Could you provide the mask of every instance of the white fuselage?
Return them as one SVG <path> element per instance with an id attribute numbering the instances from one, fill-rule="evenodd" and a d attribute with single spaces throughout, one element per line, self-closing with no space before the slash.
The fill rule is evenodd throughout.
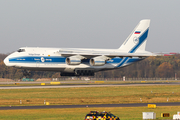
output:
<path id="1" fill-rule="evenodd" d="M 82 60 L 81 64 L 77 65 L 69 65 L 66 63 L 66 59 L 67 57 L 62 56 L 59 51 L 61 51 L 62 49 L 60 48 L 40 48 L 26 47 L 22 48 L 19 48 L 25 51 L 18 52 L 18 51 L 11 54 L 7 57 L 4 61 L 7 66 L 11 66 L 24 69 L 33 70 L 40 70 L 51 71 L 70 72 L 74 72 L 74 69 L 92 69 L 96 72 L 102 70 L 112 69 L 122 67 L 130 64 L 131 63 L 142 60 L 142 58 L 135 57 L 131 58 L 127 57 L 122 58 L 118 57 L 113 58 L 110 60 L 106 61 L 106 64 L 101 66 L 93 66 L 89 64 L 89 59 Z M 63 53 L 64 52 L 73 52 L 72 50 L 80 51 L 97 52 L 105 53 L 110 52 L 116 53 L 120 52 L 116 49 L 87 49 L 81 48 L 83 49 L 73 48 L 65 48 L 67 49 L 63 49 Z M 122 62 L 124 59 L 128 59 L 127 60 L 122 63 Z"/>

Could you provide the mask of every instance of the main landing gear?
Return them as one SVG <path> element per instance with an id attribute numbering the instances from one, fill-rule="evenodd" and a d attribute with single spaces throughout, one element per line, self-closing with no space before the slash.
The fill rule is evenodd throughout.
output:
<path id="1" fill-rule="evenodd" d="M 26 77 L 30 77 L 31 75 L 31 71 L 30 71 L 23 69 L 25 70 L 22 70 L 24 76 Z"/>

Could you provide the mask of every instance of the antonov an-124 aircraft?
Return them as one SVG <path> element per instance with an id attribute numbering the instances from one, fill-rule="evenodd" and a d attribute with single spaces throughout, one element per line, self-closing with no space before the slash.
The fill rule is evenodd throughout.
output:
<path id="1" fill-rule="evenodd" d="M 75 48 L 51 48 L 29 47 L 23 47 L 6 57 L 4 60 L 5 65 L 22 69 L 24 69 L 24 75 L 27 75 L 29 70 L 38 71 L 56 71 L 61 72 L 61 76 L 93 76 L 95 72 L 107 70 L 117 69 L 131 64 L 142 60 L 150 56 L 157 56 L 157 54 L 151 52 L 145 51 L 150 22 L 150 20 L 148 19 L 143 19 L 145 20 L 141 20 L 135 28 L 121 46 L 117 49 L 97 49 Z"/>

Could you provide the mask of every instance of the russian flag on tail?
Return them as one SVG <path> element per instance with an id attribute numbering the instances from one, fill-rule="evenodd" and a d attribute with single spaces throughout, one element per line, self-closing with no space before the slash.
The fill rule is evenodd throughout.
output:
<path id="1" fill-rule="evenodd" d="M 142 32 L 140 31 L 135 31 L 134 35 L 135 34 L 140 34 Z"/>

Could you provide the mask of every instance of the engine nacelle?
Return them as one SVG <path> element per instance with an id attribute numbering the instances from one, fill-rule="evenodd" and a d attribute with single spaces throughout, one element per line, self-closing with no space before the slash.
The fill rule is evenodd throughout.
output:
<path id="1" fill-rule="evenodd" d="M 94 57 L 96 58 L 91 58 L 90 61 L 90 65 L 95 66 L 102 66 L 106 64 L 106 60 L 101 58 L 102 57 Z"/>
<path id="2" fill-rule="evenodd" d="M 79 65 L 81 62 L 81 58 L 80 58 L 76 56 L 70 56 L 72 57 L 67 57 L 66 59 L 66 63 L 69 65 Z"/>

